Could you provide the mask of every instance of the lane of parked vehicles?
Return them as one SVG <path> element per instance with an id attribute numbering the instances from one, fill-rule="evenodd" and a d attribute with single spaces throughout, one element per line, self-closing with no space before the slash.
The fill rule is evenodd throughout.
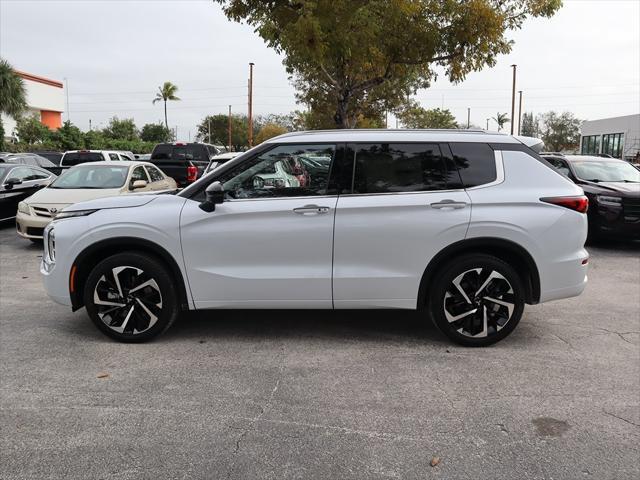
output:
<path id="1" fill-rule="evenodd" d="M 16 229 L 21 236 L 37 242 L 44 237 L 43 275 L 49 296 L 75 310 L 84 306 L 99 330 L 120 341 L 137 342 L 153 338 L 171 325 L 181 310 L 219 308 L 423 308 L 448 338 L 463 345 L 484 346 L 503 339 L 516 327 L 525 305 L 578 295 L 584 290 L 588 255 L 583 247 L 586 236 L 617 235 L 640 239 L 640 171 L 626 162 L 612 158 L 535 153 L 542 146 L 539 140 L 469 131 L 381 131 L 291 133 L 268 141 L 245 154 L 221 153 L 212 145 L 179 142 L 156 145 L 148 161 L 132 161 L 125 151 L 71 151 L 61 157 L 62 176 L 15 156 L 0 166 L 4 206 L 17 201 Z"/>

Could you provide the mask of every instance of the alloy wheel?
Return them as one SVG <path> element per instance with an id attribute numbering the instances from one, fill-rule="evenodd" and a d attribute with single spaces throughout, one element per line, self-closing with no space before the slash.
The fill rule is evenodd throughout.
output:
<path id="1" fill-rule="evenodd" d="M 513 287 L 502 274 L 492 268 L 474 268 L 466 271 L 455 277 L 445 292 L 443 305 L 445 317 L 452 329 L 465 336 L 473 338 L 485 338 L 496 334 L 505 327 L 512 318 L 516 303 Z"/>
<path id="2" fill-rule="evenodd" d="M 136 335 L 149 330 L 158 320 L 162 307 L 162 295 L 156 280 L 139 268 L 130 266 L 119 266 L 111 269 L 111 271 L 102 275 L 95 286 L 93 298 L 93 302 L 97 309 L 97 315 L 103 323 L 115 332 Z"/>

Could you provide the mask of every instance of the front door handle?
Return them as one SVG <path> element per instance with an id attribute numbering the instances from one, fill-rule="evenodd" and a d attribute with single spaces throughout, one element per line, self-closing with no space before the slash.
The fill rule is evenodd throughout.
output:
<path id="1" fill-rule="evenodd" d="M 311 205 L 305 205 L 305 206 L 294 208 L 292 212 L 303 215 L 310 215 L 325 214 L 330 211 L 330 207 L 325 206 Z"/>
<path id="2" fill-rule="evenodd" d="M 435 209 L 445 209 L 443 208 L 452 209 L 459 209 L 463 208 L 467 206 L 467 202 L 457 202 L 453 200 L 449 199 L 445 199 L 435 203 L 431 203 L 430 206 Z"/>

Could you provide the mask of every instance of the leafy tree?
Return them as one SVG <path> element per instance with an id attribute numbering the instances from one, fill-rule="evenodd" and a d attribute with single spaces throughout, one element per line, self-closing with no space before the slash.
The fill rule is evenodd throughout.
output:
<path id="1" fill-rule="evenodd" d="M 531 137 L 536 137 L 536 138 L 540 136 L 540 131 L 538 123 L 538 118 L 534 117 L 533 113 L 529 113 L 525 112 L 522 117 L 522 125 L 520 131 L 521 135 Z"/>
<path id="2" fill-rule="evenodd" d="M 143 141 L 148 142 L 161 143 L 170 141 L 172 137 L 172 133 L 165 125 L 159 124 L 145 124 L 142 128 L 140 133 L 140 137 Z"/>
<path id="3" fill-rule="evenodd" d="M 228 115 L 224 114 L 217 114 L 215 115 L 206 116 L 198 126 L 198 136 L 208 143 L 223 145 L 228 145 Z M 241 150 L 248 146 L 248 121 L 246 115 L 232 115 L 231 119 L 232 129 L 232 148 L 235 150 Z M 254 121 L 254 132 L 259 133 L 258 127 Z"/>
<path id="4" fill-rule="evenodd" d="M 508 53 L 514 43 L 507 38 L 507 32 L 520 28 L 527 17 L 550 17 L 559 9 L 562 0 L 294 0 L 214 0 L 222 5 L 227 17 L 238 22 L 248 22 L 268 44 L 285 57 L 284 64 L 299 91 L 299 99 L 313 111 L 320 105 L 331 105 L 334 126 L 341 128 L 354 128 L 364 108 L 383 112 L 397 107 L 407 95 L 419 88 L 427 88 L 436 76 L 435 69 L 442 69 L 451 82 L 460 82 L 470 72 L 482 69 L 485 65 L 494 66 L 498 55 Z"/>
<path id="5" fill-rule="evenodd" d="M 257 145 L 269 139 L 282 134 L 287 133 L 288 130 L 284 127 L 280 125 L 273 123 L 267 123 L 261 127 L 259 131 L 256 136 L 255 141 Z"/>
<path id="6" fill-rule="evenodd" d="M 496 117 L 492 117 L 492 121 L 493 119 L 498 125 L 498 132 L 500 132 L 506 123 L 508 123 L 511 121 L 507 115 L 507 113 L 503 113 L 497 112 Z"/>
<path id="7" fill-rule="evenodd" d="M 89 149 L 99 150 L 106 149 L 106 144 L 107 140 L 101 132 L 97 130 L 91 130 L 84 133 L 84 148 Z"/>
<path id="8" fill-rule="evenodd" d="M 438 108 L 434 109 L 426 109 L 421 106 L 416 101 L 412 101 L 395 114 L 405 128 L 417 129 L 424 128 L 429 128 L 452 129 L 458 128 L 458 125 L 452 113 L 447 109 L 442 110 Z"/>
<path id="9" fill-rule="evenodd" d="M 37 114 L 19 117 L 17 121 L 17 135 L 20 142 L 31 144 L 37 144 L 47 141 L 51 136 L 51 131 L 46 126 L 42 124 Z"/>
<path id="10" fill-rule="evenodd" d="M 541 138 L 545 144 L 547 150 L 560 152 L 577 148 L 580 141 L 580 128 L 582 121 L 578 119 L 570 112 L 566 112 L 559 114 L 553 111 L 541 115 Z"/>
<path id="11" fill-rule="evenodd" d="M 4 128 L 2 123 L 1 114 L 5 114 L 17 118 L 26 108 L 26 92 L 23 80 L 15 72 L 10 64 L 5 60 L 0 57 L 0 150 L 4 150 Z"/>
<path id="12" fill-rule="evenodd" d="M 134 140 L 139 139 L 139 133 L 137 128 L 133 119 L 123 119 L 121 120 L 114 116 L 114 117 L 110 119 L 109 123 L 104 129 L 102 133 L 107 138 L 125 140 Z"/>
<path id="13" fill-rule="evenodd" d="M 51 140 L 57 147 L 59 149 L 63 151 L 69 150 L 82 149 L 84 145 L 84 136 L 80 129 L 74 125 L 69 121 L 65 121 L 62 126 L 62 127 L 55 131 L 51 131 Z"/>
<path id="14" fill-rule="evenodd" d="M 167 108 L 167 101 L 176 101 L 181 100 L 176 95 L 178 87 L 170 82 L 164 82 L 163 86 L 158 88 L 158 92 L 152 102 L 154 104 L 160 101 L 164 102 L 164 107 L 165 127 L 169 129 L 168 125 Z"/>

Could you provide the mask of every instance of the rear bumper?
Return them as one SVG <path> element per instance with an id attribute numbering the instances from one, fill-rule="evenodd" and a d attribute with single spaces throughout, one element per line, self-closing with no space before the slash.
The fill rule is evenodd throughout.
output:
<path id="1" fill-rule="evenodd" d="M 546 282 L 542 282 L 541 289 L 540 303 L 549 301 L 577 296 L 583 292 L 587 284 L 588 259 L 590 254 L 584 249 L 580 250 L 561 261 L 554 262 Z M 544 288 L 546 284 L 547 288 Z"/>

